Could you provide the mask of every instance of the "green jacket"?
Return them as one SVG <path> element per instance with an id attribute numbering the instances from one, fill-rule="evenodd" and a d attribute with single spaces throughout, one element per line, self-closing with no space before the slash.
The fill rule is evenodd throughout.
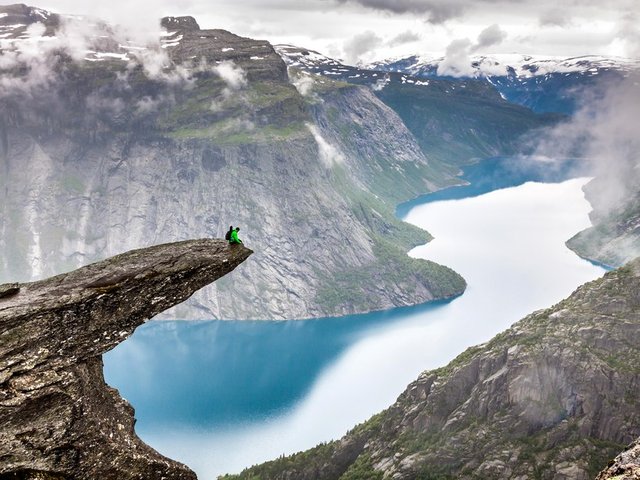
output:
<path id="1" fill-rule="evenodd" d="M 231 232 L 230 243 L 242 243 L 242 242 L 238 237 L 238 233 L 235 229 Z"/>

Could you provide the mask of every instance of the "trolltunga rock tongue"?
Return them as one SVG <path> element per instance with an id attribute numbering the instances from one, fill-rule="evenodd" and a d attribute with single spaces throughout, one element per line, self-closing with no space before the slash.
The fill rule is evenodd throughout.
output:
<path id="1" fill-rule="evenodd" d="M 230 272 L 253 252 L 241 245 L 229 246 L 226 241 L 205 239 L 166 244 L 128 252 L 56 277 L 32 283 L 1 286 L 0 306 L 0 476 L 13 473 L 16 478 L 111 479 L 195 479 L 196 475 L 185 466 L 164 457 L 143 443 L 134 433 L 133 408 L 104 382 L 101 355 L 129 337 L 136 327 L 160 312 L 186 299 L 197 290 Z"/>

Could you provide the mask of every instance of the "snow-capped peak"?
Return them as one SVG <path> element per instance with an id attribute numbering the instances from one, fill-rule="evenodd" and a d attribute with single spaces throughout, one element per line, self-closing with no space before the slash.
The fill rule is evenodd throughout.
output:
<path id="1" fill-rule="evenodd" d="M 578 73 L 590 75 L 595 75 L 601 70 L 611 70 L 628 71 L 640 68 L 640 61 L 619 57 L 608 57 L 594 55 L 571 57 L 513 54 L 497 54 L 493 55 L 478 55 L 469 57 L 463 61 L 457 60 L 455 63 L 444 57 L 424 56 L 414 56 L 386 60 L 372 63 L 368 68 L 400 72 L 420 76 L 443 75 L 447 76 L 486 77 L 513 75 L 520 78 L 527 78 L 555 73 Z"/>
<path id="2" fill-rule="evenodd" d="M 285 44 L 273 45 L 276 51 L 283 59 L 288 66 L 306 68 L 333 67 L 339 67 L 344 65 L 338 60 L 334 59 L 315 51 Z"/>

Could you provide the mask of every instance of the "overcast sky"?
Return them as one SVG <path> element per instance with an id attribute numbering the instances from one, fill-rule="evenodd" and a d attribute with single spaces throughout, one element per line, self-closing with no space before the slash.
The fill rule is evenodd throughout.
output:
<path id="1" fill-rule="evenodd" d="M 142 28 L 153 28 L 155 18 L 167 15 L 193 15 L 203 28 L 223 28 L 240 35 L 269 40 L 273 43 L 289 43 L 313 49 L 354 63 L 413 53 L 443 55 L 448 46 L 456 46 L 465 41 L 474 53 L 518 53 L 567 56 L 598 54 L 640 58 L 640 0 L 318 0 L 111 0 L 107 2 L 88 2 L 84 0 L 42 0 L 37 6 L 61 13 L 92 14 L 109 20 Z M 0 4 L 8 4 L 16 1 L 0 0 Z"/>

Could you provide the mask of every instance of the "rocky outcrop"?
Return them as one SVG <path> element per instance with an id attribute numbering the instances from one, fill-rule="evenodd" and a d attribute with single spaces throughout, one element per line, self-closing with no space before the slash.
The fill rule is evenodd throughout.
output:
<path id="1" fill-rule="evenodd" d="M 445 367 L 424 373 L 405 390 L 393 406 L 354 429 L 342 439 L 293 456 L 277 460 L 245 471 L 238 478 L 287 479 L 416 479 L 449 478 L 586 480 L 595 476 L 613 456 L 640 434 L 640 263 L 640 259 L 581 287 L 567 299 L 548 309 L 535 312 L 486 344 L 468 349 Z"/>
<path id="2" fill-rule="evenodd" d="M 273 81 L 282 82 L 287 82 L 287 72 L 285 64 L 268 41 L 258 40 L 242 37 L 221 29 L 211 29 L 201 30 L 193 17 L 164 17 L 161 21 L 161 25 L 171 34 L 165 39 L 171 46 L 166 49 L 174 62 L 179 64 L 196 60 L 200 62 L 204 60 L 209 64 L 230 61 L 246 71 L 249 80 Z"/>
<path id="3" fill-rule="evenodd" d="M 195 474 L 183 465 L 165 458 L 143 443 L 134 432 L 133 408 L 104 382 L 101 356 L 131 335 L 136 327 L 165 309 L 183 301 L 197 290 L 230 272 L 253 252 L 240 245 L 229 246 L 226 241 L 205 239 L 156 246 L 126 253 L 43 281 L 13 285 L 0 289 L 0 461 L 0 477 L 5 478 L 62 478 L 70 480 L 101 479 L 196 479 Z"/>
<path id="4" fill-rule="evenodd" d="M 640 439 L 629 446 L 621 453 L 597 476 L 596 480 L 640 480 Z"/>

